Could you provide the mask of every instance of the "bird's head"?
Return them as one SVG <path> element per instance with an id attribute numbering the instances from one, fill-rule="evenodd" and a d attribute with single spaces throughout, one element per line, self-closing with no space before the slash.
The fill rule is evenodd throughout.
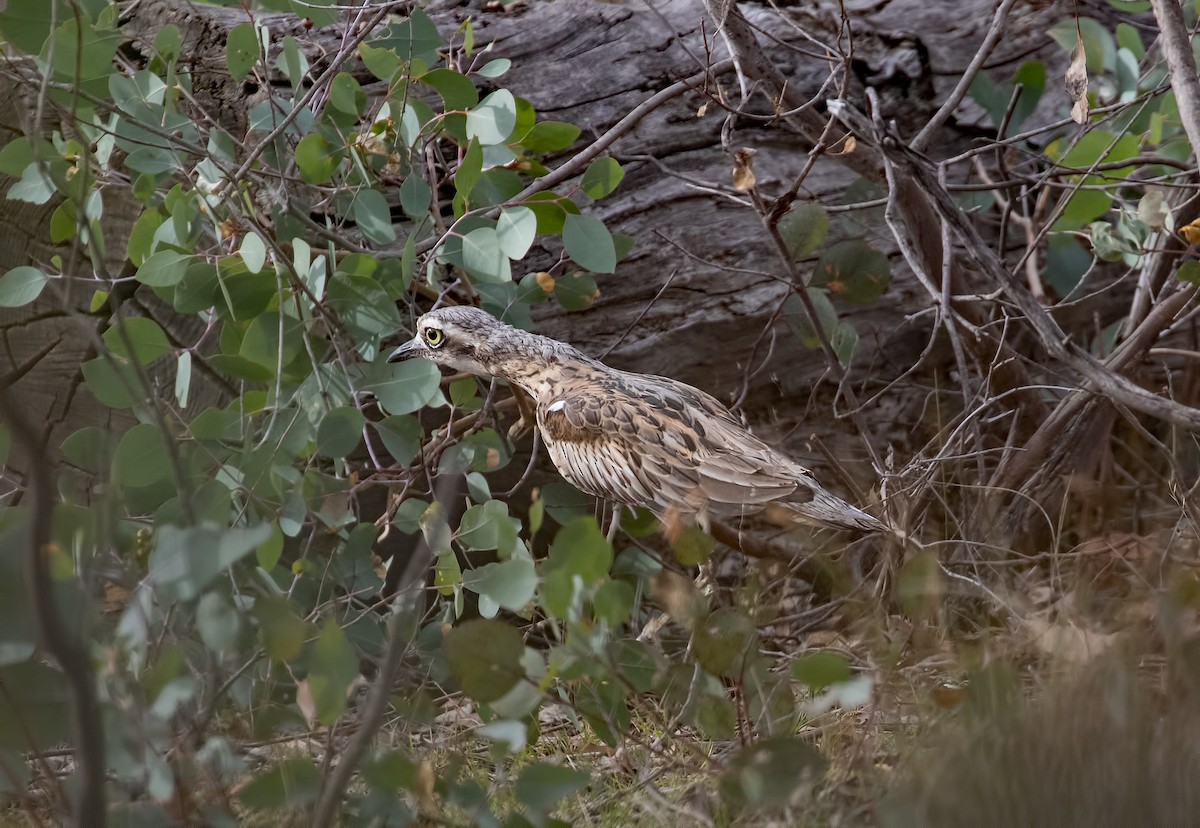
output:
<path id="1" fill-rule="evenodd" d="M 416 357 L 422 357 L 459 371 L 477 374 L 495 374 L 497 357 L 502 356 L 507 344 L 528 335 L 498 320 L 483 310 L 471 307 L 445 307 L 422 315 L 418 320 L 416 334 L 413 339 L 398 347 L 388 358 L 388 362 L 397 362 Z"/>

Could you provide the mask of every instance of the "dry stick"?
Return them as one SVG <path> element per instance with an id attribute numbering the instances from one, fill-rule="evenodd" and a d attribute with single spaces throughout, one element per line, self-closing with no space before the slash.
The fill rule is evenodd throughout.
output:
<path id="1" fill-rule="evenodd" d="M 0 393 L 0 417 L 8 423 L 15 441 L 25 455 L 30 485 L 27 491 L 32 501 L 32 519 L 26 557 L 28 588 L 40 642 L 48 654 L 57 661 L 65 677 L 70 704 L 76 763 L 80 780 L 79 794 L 73 824 L 82 826 L 104 825 L 106 809 L 105 794 L 104 737 L 101 717 L 93 681 L 93 672 L 86 646 L 78 641 L 59 614 L 55 605 L 54 587 L 48 566 L 49 549 L 52 543 L 52 516 L 54 504 L 54 488 L 49 460 L 45 454 L 43 441 L 16 407 L 8 393 Z"/>
<path id="2" fill-rule="evenodd" d="M 910 147 L 917 152 L 923 151 L 937 132 L 949 118 L 968 91 L 975 78 L 999 41 L 1003 31 L 1005 18 L 1016 0 L 1003 0 L 996 9 L 988 32 L 967 69 L 948 98 L 912 141 Z"/>
<path id="3" fill-rule="evenodd" d="M 403 634 L 399 622 L 400 612 L 390 618 L 388 641 L 383 660 L 365 701 L 358 727 L 350 738 L 337 763 L 327 775 L 310 823 L 315 828 L 324 828 L 333 824 L 338 814 L 341 802 L 353 774 L 361 759 L 376 737 L 379 726 L 387 712 L 393 684 L 410 640 Z M 409 590 L 420 588 L 433 555 L 425 540 L 421 537 L 405 570 L 407 583 L 399 585 L 396 595 L 391 599 L 394 606 Z M 457 476 L 447 475 L 440 479 L 435 496 L 435 502 L 445 503 L 451 501 L 458 482 Z"/>
<path id="4" fill-rule="evenodd" d="M 696 87 L 710 77 L 722 74 L 733 68 L 733 60 L 725 59 L 714 64 L 705 70 L 675 83 L 655 94 L 636 107 L 585 149 L 548 174 L 537 179 L 506 203 L 519 204 L 533 194 L 549 189 L 583 171 L 590 162 L 599 156 L 615 141 L 630 131 L 644 118 L 668 101 Z"/>
<path id="5" fill-rule="evenodd" d="M 1171 82 L 1183 126 L 1195 153 L 1200 147 L 1200 81 L 1197 77 L 1197 68 L 1191 42 L 1179 0 L 1151 0 L 1152 9 L 1159 27 L 1163 54 L 1167 62 Z"/>
<path id="6" fill-rule="evenodd" d="M 947 191 L 942 187 L 924 159 L 910 150 L 895 136 L 876 128 L 863 114 L 844 101 L 830 101 L 830 108 L 862 138 L 873 141 L 907 176 L 929 200 L 937 211 L 951 225 L 971 256 L 985 273 L 1019 309 L 1049 355 L 1067 366 L 1101 392 L 1136 410 L 1188 429 L 1200 431 L 1200 410 L 1155 395 L 1113 371 L 1073 342 L 1049 313 L 988 246 Z"/>

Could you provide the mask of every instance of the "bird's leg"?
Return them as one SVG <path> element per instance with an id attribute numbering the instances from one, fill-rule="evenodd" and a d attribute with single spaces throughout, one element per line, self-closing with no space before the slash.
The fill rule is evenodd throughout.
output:
<path id="1" fill-rule="evenodd" d="M 519 419 L 508 429 L 508 436 L 511 442 L 516 442 L 536 424 L 536 411 L 532 405 L 532 401 L 526 392 L 514 384 L 512 388 L 519 414 Z"/>
<path id="2" fill-rule="evenodd" d="M 620 528 L 620 519 L 623 506 L 619 504 L 611 504 L 612 509 L 606 535 L 607 540 L 611 544 L 614 542 L 616 535 Z"/>

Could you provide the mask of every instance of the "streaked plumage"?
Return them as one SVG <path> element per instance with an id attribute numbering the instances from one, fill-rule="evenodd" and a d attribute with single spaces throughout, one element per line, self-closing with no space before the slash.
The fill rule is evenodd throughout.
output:
<path id="1" fill-rule="evenodd" d="M 646 507 L 663 518 L 693 520 L 706 527 L 709 516 L 724 517 L 756 513 L 772 503 L 786 507 L 799 520 L 816 525 L 863 531 L 887 531 L 882 522 L 825 491 L 808 470 L 750 433 L 728 409 L 710 395 L 674 379 L 615 370 L 564 343 L 514 328 L 473 307 L 447 307 L 425 314 L 418 320 L 416 336 L 391 354 L 390 362 L 420 356 L 461 371 L 501 378 L 524 389 L 536 403 L 537 424 L 555 466 L 564 477 L 581 491 L 616 503 Z"/>

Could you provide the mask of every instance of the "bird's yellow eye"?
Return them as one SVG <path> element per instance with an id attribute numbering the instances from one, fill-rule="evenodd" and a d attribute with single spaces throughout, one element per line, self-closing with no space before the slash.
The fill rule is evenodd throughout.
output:
<path id="1" fill-rule="evenodd" d="M 445 340 L 445 333 L 439 328 L 430 327 L 425 329 L 423 336 L 427 344 L 432 348 L 437 348 L 444 344 Z"/>

